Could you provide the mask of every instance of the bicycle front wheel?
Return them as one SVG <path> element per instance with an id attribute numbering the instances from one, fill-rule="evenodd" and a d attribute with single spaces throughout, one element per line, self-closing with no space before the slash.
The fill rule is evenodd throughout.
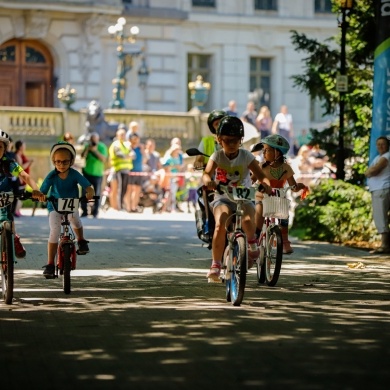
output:
<path id="1" fill-rule="evenodd" d="M 266 243 L 265 271 L 266 284 L 269 286 L 275 286 L 278 280 L 280 273 L 282 262 L 283 252 L 283 248 L 282 235 L 279 226 L 274 226 L 270 228 L 269 233 L 268 241 Z"/>
<path id="2" fill-rule="evenodd" d="M 63 252 L 63 290 L 65 294 L 70 294 L 71 290 L 71 280 L 70 276 L 71 270 L 71 264 L 72 260 L 71 259 L 72 248 L 71 244 L 63 244 L 63 248 L 62 246 Z"/>
<path id="3" fill-rule="evenodd" d="M 13 297 L 14 283 L 14 253 L 13 242 L 12 227 L 9 222 L 4 222 L 2 231 L 1 236 L 1 268 L 2 290 L 3 299 L 6 304 L 12 304 Z"/>
<path id="4" fill-rule="evenodd" d="M 239 306 L 243 300 L 245 288 L 246 281 L 247 265 L 247 254 L 246 241 L 243 236 L 239 236 L 235 238 L 233 248 L 233 260 L 231 265 L 230 263 L 230 271 L 228 268 L 226 272 L 230 272 L 230 300 L 234 306 Z"/>

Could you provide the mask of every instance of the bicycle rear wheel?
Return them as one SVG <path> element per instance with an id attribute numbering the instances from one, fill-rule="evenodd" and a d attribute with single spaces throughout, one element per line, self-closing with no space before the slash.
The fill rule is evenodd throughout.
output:
<path id="1" fill-rule="evenodd" d="M 239 306 L 243 300 L 245 288 L 246 281 L 247 265 L 247 251 L 245 238 L 242 236 L 237 236 L 234 241 L 233 252 L 233 260 L 230 271 L 228 269 L 225 271 L 230 272 L 230 281 L 229 285 L 230 295 L 230 300 L 234 306 Z"/>
<path id="2" fill-rule="evenodd" d="M 5 304 L 12 304 L 13 297 L 14 283 L 14 256 L 13 241 L 12 228 L 10 222 L 4 222 L 1 234 L 1 270 L 2 290 L 2 294 Z"/>
<path id="3" fill-rule="evenodd" d="M 63 248 L 62 246 L 63 252 L 63 289 L 65 294 L 70 294 L 71 290 L 71 280 L 70 276 L 71 268 L 71 261 L 72 263 L 71 257 L 72 249 L 71 244 L 63 244 Z"/>
<path id="4" fill-rule="evenodd" d="M 270 228 L 268 240 L 266 243 L 265 270 L 265 274 L 266 284 L 269 286 L 275 286 L 278 280 L 280 273 L 282 263 L 283 253 L 283 248 L 282 235 L 279 226 L 274 226 Z"/>

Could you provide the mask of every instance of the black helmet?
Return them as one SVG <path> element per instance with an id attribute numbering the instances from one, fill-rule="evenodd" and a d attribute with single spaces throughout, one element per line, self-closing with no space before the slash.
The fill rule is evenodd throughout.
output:
<path id="1" fill-rule="evenodd" d="M 229 116 L 227 115 L 222 118 L 220 122 L 219 126 L 217 130 L 217 134 L 218 136 L 225 135 L 230 136 L 234 136 L 242 138 L 244 137 L 244 126 L 242 121 L 237 117 L 233 116 Z"/>
<path id="2" fill-rule="evenodd" d="M 211 133 L 216 134 L 215 128 L 213 126 L 213 122 L 216 120 L 222 119 L 223 117 L 227 115 L 227 114 L 225 111 L 221 110 L 213 110 L 209 115 L 207 121 L 208 126 Z"/>
<path id="3" fill-rule="evenodd" d="M 73 145 L 65 141 L 60 141 L 58 142 L 52 146 L 50 153 L 50 158 L 53 162 L 54 153 L 58 150 L 61 149 L 65 149 L 69 151 L 70 152 L 72 156 L 70 165 L 73 165 L 74 162 L 76 157 L 76 153 L 75 149 Z"/>

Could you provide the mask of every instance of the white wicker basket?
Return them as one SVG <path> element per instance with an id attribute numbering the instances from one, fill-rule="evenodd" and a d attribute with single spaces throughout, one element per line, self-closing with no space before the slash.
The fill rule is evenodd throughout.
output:
<path id="1" fill-rule="evenodd" d="M 263 207 L 263 216 L 266 217 L 276 218 L 283 219 L 287 219 L 289 216 L 289 212 L 290 200 L 285 197 L 275 196 L 269 196 L 265 193 L 262 201 Z"/>

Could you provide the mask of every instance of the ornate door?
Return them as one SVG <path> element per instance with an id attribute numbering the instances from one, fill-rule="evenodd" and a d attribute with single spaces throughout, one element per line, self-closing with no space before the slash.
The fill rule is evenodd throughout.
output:
<path id="1" fill-rule="evenodd" d="M 53 107 L 53 94 L 54 90 L 53 79 L 53 62 L 51 54 L 47 48 L 37 41 L 29 40 L 13 39 L 0 46 L 0 106 Z"/>

